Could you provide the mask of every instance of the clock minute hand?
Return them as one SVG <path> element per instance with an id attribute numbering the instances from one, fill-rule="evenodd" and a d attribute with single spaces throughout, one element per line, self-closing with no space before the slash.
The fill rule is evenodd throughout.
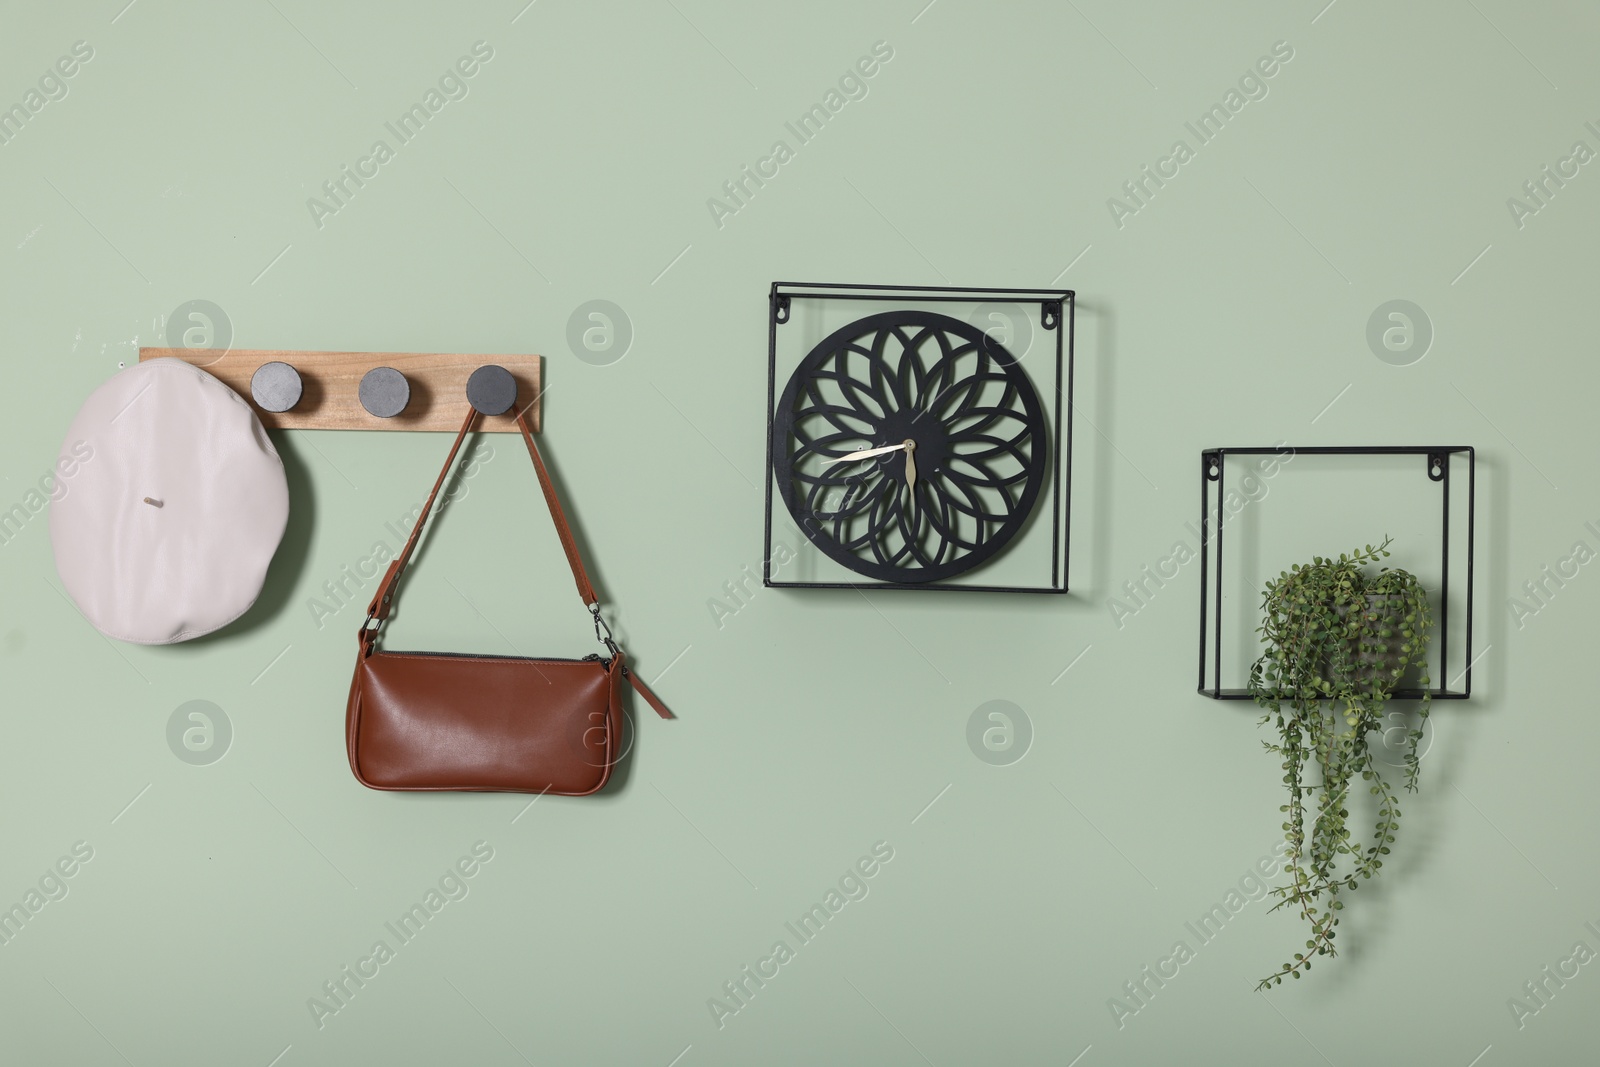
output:
<path id="1" fill-rule="evenodd" d="M 844 455 L 828 459 L 823 466 L 864 459 L 907 448 L 906 442 L 892 445 L 860 450 L 848 453 Z"/>

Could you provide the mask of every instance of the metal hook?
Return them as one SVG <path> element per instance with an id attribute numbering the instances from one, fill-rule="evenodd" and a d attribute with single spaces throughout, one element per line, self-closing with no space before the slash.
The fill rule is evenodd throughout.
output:
<path id="1" fill-rule="evenodd" d="M 595 624 L 595 633 L 597 640 L 604 644 L 614 657 L 619 651 L 611 630 L 602 618 L 600 606 L 598 602 L 589 607 Z"/>

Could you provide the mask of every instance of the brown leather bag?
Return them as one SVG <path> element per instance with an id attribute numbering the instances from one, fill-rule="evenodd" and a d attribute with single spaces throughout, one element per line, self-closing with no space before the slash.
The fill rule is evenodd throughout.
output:
<path id="1" fill-rule="evenodd" d="M 575 660 L 376 650 L 378 634 L 391 609 L 402 576 L 460 446 L 479 416 L 475 409 L 468 414 L 406 545 L 384 574 L 359 633 L 360 649 L 347 704 L 347 748 L 352 771 L 361 783 L 373 789 L 432 791 L 498 791 L 585 795 L 602 789 L 623 752 L 622 682 L 625 678 L 664 719 L 671 713 L 629 669 L 600 613 L 600 606 L 545 465 L 522 413 L 516 416 L 584 604 L 593 615 L 596 636 L 609 653 Z"/>

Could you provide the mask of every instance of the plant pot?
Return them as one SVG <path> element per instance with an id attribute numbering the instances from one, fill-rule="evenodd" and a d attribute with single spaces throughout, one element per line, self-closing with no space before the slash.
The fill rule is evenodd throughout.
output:
<path id="1" fill-rule="evenodd" d="M 1386 627 L 1392 632 L 1388 638 L 1373 636 L 1366 638 L 1367 649 L 1363 652 L 1356 637 L 1345 638 L 1349 666 L 1341 669 L 1333 664 L 1331 656 L 1324 658 L 1320 668 L 1324 676 L 1339 686 L 1354 684 L 1365 691 L 1375 685 L 1385 694 L 1397 688 L 1418 687 L 1420 678 L 1419 666 L 1410 665 L 1398 677 L 1393 674 L 1395 666 L 1406 661 L 1402 648 L 1407 639 L 1400 633 L 1407 607 L 1404 598 L 1393 594 L 1366 594 L 1366 612 L 1380 631 Z M 1341 620 L 1347 617 L 1351 605 L 1339 605 L 1334 612 Z"/>

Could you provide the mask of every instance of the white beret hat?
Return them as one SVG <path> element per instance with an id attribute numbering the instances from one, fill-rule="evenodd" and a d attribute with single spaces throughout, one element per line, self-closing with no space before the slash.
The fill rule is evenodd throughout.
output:
<path id="1" fill-rule="evenodd" d="M 58 466 L 68 491 L 50 505 L 50 532 L 57 570 L 68 594 L 93 626 L 111 638 L 142 644 L 173 644 L 215 631 L 242 615 L 255 602 L 288 521 L 288 490 L 282 462 L 253 410 L 237 393 L 206 372 L 177 358 L 159 358 L 127 368 L 96 389 L 77 414 L 62 445 Z"/>

